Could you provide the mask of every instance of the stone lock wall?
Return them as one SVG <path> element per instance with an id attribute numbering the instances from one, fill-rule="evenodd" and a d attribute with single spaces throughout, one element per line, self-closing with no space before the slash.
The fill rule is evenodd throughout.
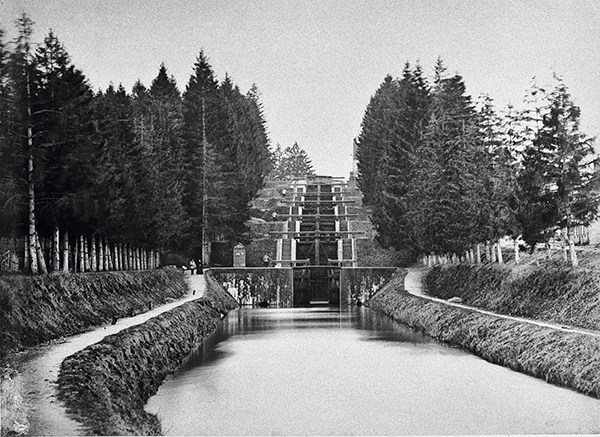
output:
<path id="1" fill-rule="evenodd" d="M 355 303 L 360 300 L 363 304 L 377 293 L 382 287 L 394 275 L 402 275 L 402 279 L 406 274 L 406 269 L 379 267 L 357 267 L 355 268 L 342 268 L 340 274 L 340 301 L 342 305 Z"/>
<path id="2" fill-rule="evenodd" d="M 293 307 L 293 273 L 291 268 L 215 268 L 210 270 L 212 275 L 234 298 L 240 306 L 257 306 L 261 303 L 268 303 L 270 307 L 287 308 Z"/>

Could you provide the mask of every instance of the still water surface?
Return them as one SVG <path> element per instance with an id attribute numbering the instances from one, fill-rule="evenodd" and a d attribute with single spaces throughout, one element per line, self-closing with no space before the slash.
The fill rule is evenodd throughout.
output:
<path id="1" fill-rule="evenodd" d="M 360 435 L 503 434 L 600 433 L 600 401 L 488 363 L 474 356 L 431 340 L 365 308 L 349 310 L 313 308 L 309 309 L 243 309 L 230 312 L 218 329 L 173 377 L 169 377 L 147 404 L 146 410 L 159 415 L 165 432 L 170 435 Z"/>

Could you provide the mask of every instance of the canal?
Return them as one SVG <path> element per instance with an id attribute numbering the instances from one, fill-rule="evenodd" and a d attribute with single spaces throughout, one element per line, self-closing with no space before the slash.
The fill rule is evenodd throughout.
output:
<path id="1" fill-rule="evenodd" d="M 363 307 L 351 309 L 317 308 L 295 309 L 242 309 L 231 312 L 201 348 L 193 353 L 179 371 L 167 380 L 148 402 L 146 410 L 159 415 L 166 435 L 367 435 L 498 434 L 584 434 L 600 433 L 600 401 L 491 364 L 470 354 L 434 341 Z"/>

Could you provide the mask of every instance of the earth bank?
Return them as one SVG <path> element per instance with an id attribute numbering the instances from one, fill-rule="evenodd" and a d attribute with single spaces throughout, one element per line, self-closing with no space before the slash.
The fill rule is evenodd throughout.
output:
<path id="1" fill-rule="evenodd" d="M 78 274 L 56 274 L 41 276 L 34 276 L 11 274 L 0 275 L 0 323 L 1 407 L 1 436 L 26 434 L 29 429 L 27 388 L 17 366 L 21 356 L 20 352 L 42 343 L 81 333 L 123 317 L 144 313 L 151 307 L 158 306 L 180 298 L 188 291 L 183 273 L 172 268 L 159 270 L 119 272 L 106 272 Z"/>
<path id="2" fill-rule="evenodd" d="M 154 394 L 166 376 L 179 367 L 185 357 L 209 334 L 214 330 L 221 319 L 228 311 L 236 307 L 236 303 L 209 274 L 205 297 L 185 304 L 152 319 L 143 324 L 129 328 L 88 347 L 66 359 L 62 365 L 58 380 L 59 397 L 78 421 L 82 422 L 87 432 L 92 435 L 162 435 L 159 418 L 144 411 L 144 406 L 148 398 Z"/>
<path id="3" fill-rule="evenodd" d="M 118 318 L 135 315 L 146 311 L 150 308 L 179 298 L 186 293 L 187 287 L 182 272 L 175 269 L 159 269 L 143 271 L 76 273 L 37 276 L 19 275 L 0 275 L 0 362 L 4 361 L 7 352 L 33 346 L 51 340 L 80 333 Z"/>
<path id="4" fill-rule="evenodd" d="M 404 290 L 403 278 L 395 277 L 376 295 L 368 302 L 368 306 L 434 338 L 463 348 L 489 361 L 535 377 L 541 378 L 553 384 L 570 387 L 590 396 L 600 398 L 600 338 L 579 334 L 560 331 L 479 313 L 466 309 L 446 305 L 409 294 Z M 463 297 L 464 303 L 494 311 L 534 316 L 537 320 L 558 321 L 575 326 L 598 328 L 598 320 L 596 314 L 597 298 L 579 298 L 590 291 L 577 285 L 587 272 L 576 273 L 565 267 L 552 275 L 548 281 L 543 280 L 548 271 L 542 268 L 516 274 L 507 267 L 473 266 L 441 266 L 430 271 L 426 279 L 428 293 L 442 298 Z M 576 302 L 569 306 L 564 311 L 564 304 L 568 301 Z M 587 319 L 581 312 L 589 314 Z"/>

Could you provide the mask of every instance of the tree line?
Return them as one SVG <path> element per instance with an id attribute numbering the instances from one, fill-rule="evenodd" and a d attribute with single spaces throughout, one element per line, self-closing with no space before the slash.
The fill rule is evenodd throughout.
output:
<path id="1" fill-rule="evenodd" d="M 180 92 L 174 79 L 163 64 L 148 88 L 138 81 L 128 93 L 121 84 L 94 92 L 82 71 L 75 67 L 63 45 L 51 31 L 38 46 L 32 42 L 34 22 L 25 14 L 16 21 L 18 36 L 7 43 L 0 29 L 0 237 L 28 236 L 26 255 L 31 272 L 44 272 L 65 261 L 57 239 L 85 254 L 88 246 L 100 246 L 113 255 L 112 265 L 127 265 L 127 249 L 151 260 L 147 265 L 155 265 L 156 250 L 169 251 L 200 259 L 211 241 L 242 241 L 247 230 L 245 223 L 249 218 L 250 202 L 261 188 L 273 165 L 260 95 L 255 85 L 245 95 L 228 75 L 220 82 L 215 76 L 207 56 L 200 51 L 184 91 Z M 46 268 L 41 240 L 55 240 L 53 251 L 59 259 Z"/>
<path id="2" fill-rule="evenodd" d="M 573 263 L 578 264 L 574 248 L 574 229 L 580 225 L 588 225 L 597 215 L 599 201 L 594 140 L 579 130 L 580 110 L 574 103 L 564 82 L 557 76 L 551 90 L 534 85 L 529 92 L 524 109 L 518 111 L 511 107 L 501 112 L 496 110 L 491 99 L 484 95 L 474 102 L 468 94 L 462 76 L 450 74 L 440 58 L 431 79 L 426 78 L 420 65 L 413 67 L 406 62 L 401 78 L 395 79 L 388 75 L 372 97 L 365 111 L 357 144 L 358 183 L 364 195 L 364 202 L 372 208 L 372 219 L 382 245 L 406 251 L 415 259 L 419 256 L 454 254 L 474 259 L 474 249 L 481 243 L 492 245 L 504 236 L 520 237 L 533 249 L 537 243 L 547 242 L 557 229 L 565 229 Z"/>

